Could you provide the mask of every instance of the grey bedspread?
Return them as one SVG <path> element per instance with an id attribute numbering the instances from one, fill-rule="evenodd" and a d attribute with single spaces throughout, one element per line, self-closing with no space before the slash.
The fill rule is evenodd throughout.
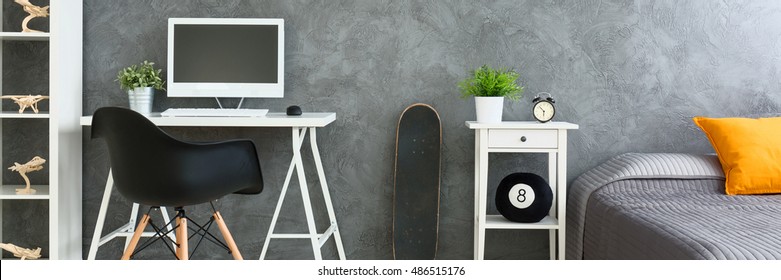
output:
<path id="1" fill-rule="evenodd" d="M 723 190 L 724 178 L 717 157 L 709 155 L 668 154 L 625 154 L 616 157 L 582 175 L 572 183 L 568 197 L 566 259 L 781 259 L 781 195 L 727 196 Z"/>

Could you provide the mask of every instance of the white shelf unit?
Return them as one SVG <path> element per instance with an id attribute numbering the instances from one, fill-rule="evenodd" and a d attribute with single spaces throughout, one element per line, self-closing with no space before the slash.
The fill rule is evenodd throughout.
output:
<path id="1" fill-rule="evenodd" d="M 566 166 L 567 130 L 579 129 L 579 125 L 563 122 L 554 122 L 544 123 L 525 121 L 502 122 L 493 124 L 473 122 L 465 122 L 468 128 L 475 130 L 475 199 L 474 222 L 474 259 L 479 260 L 484 259 L 486 230 L 491 229 L 516 230 L 524 229 L 549 230 L 550 259 L 556 259 L 558 253 L 559 260 L 564 258 L 565 221 L 566 207 Z M 534 223 L 519 223 L 510 221 L 500 215 L 487 215 L 487 201 L 489 153 L 548 153 L 548 181 L 553 194 L 553 203 L 548 215 L 538 222 Z"/>
<path id="2" fill-rule="evenodd" d="M 3 240 L 2 230 L 14 230 L 1 228 L 2 217 L 12 217 L 14 213 L 2 213 L 2 203 L 7 200 L 48 200 L 48 217 L 41 217 L 49 221 L 48 229 L 49 237 L 48 259 L 82 259 L 82 226 L 81 209 L 82 187 L 81 173 L 82 141 L 79 119 L 82 113 L 82 14 L 83 0 L 50 0 L 49 28 L 50 32 L 42 33 L 0 32 L 0 71 L 24 71 L 24 69 L 2 69 L 2 51 L 6 41 L 41 41 L 49 46 L 49 92 L 41 94 L 51 97 L 41 102 L 49 102 L 49 112 L 42 111 L 35 115 L 28 107 L 27 112 L 20 114 L 16 111 L 0 111 L 0 134 L 2 127 L 2 122 L 14 121 L 14 119 L 47 119 L 49 130 L 41 135 L 48 136 L 49 156 L 44 167 L 49 170 L 49 185 L 32 185 L 37 192 L 31 195 L 16 195 L 15 189 L 25 187 L 18 185 L 0 185 L 0 242 L 13 242 L 13 240 Z M 3 30 L 2 18 L 5 14 L 0 4 L 0 30 Z M 7 167 L 1 166 L 0 183 L 3 174 L 9 175 Z M 7 29 L 21 29 L 19 25 Z M 0 91 L 3 84 L 0 75 Z M 0 147 L 4 144 L 0 135 Z M 30 159 L 18 159 L 22 162 Z M 0 159 L 3 155 L 0 148 Z"/>

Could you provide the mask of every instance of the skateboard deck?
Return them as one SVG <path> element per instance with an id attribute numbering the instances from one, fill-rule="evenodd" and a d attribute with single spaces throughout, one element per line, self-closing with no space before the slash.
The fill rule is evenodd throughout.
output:
<path id="1" fill-rule="evenodd" d="M 436 257 L 438 238 L 439 206 L 440 188 L 441 125 L 439 116 L 435 109 L 429 105 L 418 103 L 406 108 L 402 113 L 398 122 L 396 137 L 396 155 L 394 171 L 393 222 L 393 251 L 394 259 L 401 260 L 432 260 Z"/>

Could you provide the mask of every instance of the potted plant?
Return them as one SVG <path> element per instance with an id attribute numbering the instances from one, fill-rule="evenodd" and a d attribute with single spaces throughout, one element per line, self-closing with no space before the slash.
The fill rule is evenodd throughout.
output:
<path id="1" fill-rule="evenodd" d="M 116 81 L 119 82 L 121 89 L 127 90 L 129 98 L 129 103 L 131 109 L 144 115 L 149 115 L 152 110 L 152 106 L 154 89 L 159 90 L 164 90 L 163 85 L 164 81 L 161 79 L 160 74 L 162 70 L 154 68 L 154 62 L 145 61 L 138 65 L 133 65 L 119 71 Z"/>
<path id="2" fill-rule="evenodd" d="M 519 99 L 522 95 L 524 88 L 516 83 L 520 75 L 513 70 L 501 69 L 493 69 L 486 65 L 484 65 L 473 71 L 472 76 L 463 80 L 458 84 L 463 98 L 474 96 L 476 109 L 476 118 L 477 122 L 488 123 L 498 123 L 502 121 L 504 96 L 513 101 Z"/>

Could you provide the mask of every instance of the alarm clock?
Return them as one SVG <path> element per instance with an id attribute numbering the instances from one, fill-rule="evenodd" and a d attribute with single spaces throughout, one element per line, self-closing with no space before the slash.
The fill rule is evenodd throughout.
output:
<path id="1" fill-rule="evenodd" d="M 533 99 L 533 103 L 532 112 L 535 119 L 540 122 L 543 123 L 550 121 L 555 115 L 555 108 L 554 104 L 555 102 L 550 94 L 546 92 L 541 92 Z"/>

